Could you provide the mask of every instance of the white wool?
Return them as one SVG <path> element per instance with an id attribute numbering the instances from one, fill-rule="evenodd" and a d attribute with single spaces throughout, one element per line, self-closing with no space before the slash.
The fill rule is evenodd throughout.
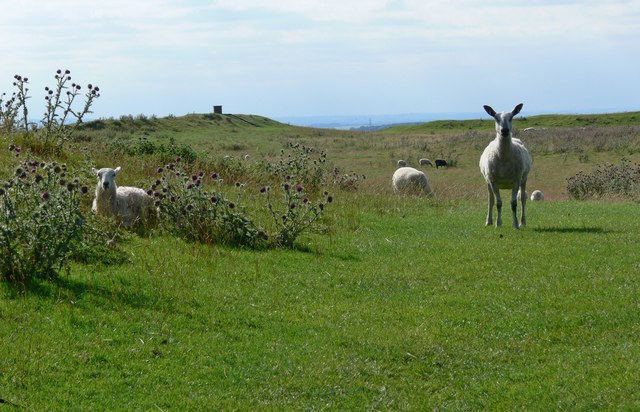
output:
<path id="1" fill-rule="evenodd" d="M 394 192 L 400 194 L 408 194 L 429 195 L 433 194 L 428 182 L 427 175 L 423 172 L 410 167 L 401 167 L 395 171 L 392 177 L 392 184 Z"/>
<path id="2" fill-rule="evenodd" d="M 153 198 L 146 193 L 143 189 L 135 187 L 117 187 L 115 180 L 116 175 L 120 172 L 121 168 L 117 167 L 116 169 L 104 168 L 98 170 L 92 169 L 98 178 L 92 209 L 95 213 L 105 216 L 113 216 L 126 227 L 130 227 L 138 222 L 144 222 L 156 212 L 153 206 Z"/>
<path id="3" fill-rule="evenodd" d="M 419 159 L 419 164 L 422 165 L 428 165 L 433 167 L 433 163 L 429 160 L 431 159 L 424 158 L 420 158 L 422 159 Z"/>
<path id="4" fill-rule="evenodd" d="M 531 195 L 531 198 L 529 198 L 533 201 L 540 201 L 544 200 L 544 195 L 542 191 L 538 190 L 534 190 Z"/>
<path id="5" fill-rule="evenodd" d="M 487 184 L 489 195 L 486 225 L 493 225 L 492 212 L 494 200 L 497 208 L 497 215 L 496 226 L 502 226 L 501 216 L 502 202 L 499 189 L 510 189 L 512 194 L 511 199 L 511 206 L 513 218 L 513 228 L 518 229 L 526 224 L 525 207 L 527 198 L 526 189 L 527 178 L 531 168 L 532 159 L 524 145 L 520 140 L 512 137 L 512 131 L 511 122 L 514 116 L 519 113 L 523 105 L 519 104 L 510 112 L 497 113 L 489 106 L 484 106 L 486 112 L 495 119 L 497 136 L 485 149 L 480 159 L 479 166 Z M 522 209 L 521 221 L 519 225 L 516 211 L 518 197 L 521 201 Z"/>

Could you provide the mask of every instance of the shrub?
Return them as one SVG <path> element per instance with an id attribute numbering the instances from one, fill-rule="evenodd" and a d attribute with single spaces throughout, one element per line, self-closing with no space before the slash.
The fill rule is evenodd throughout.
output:
<path id="1" fill-rule="evenodd" d="M 305 186 L 308 191 L 313 192 L 320 191 L 322 186 L 326 184 L 330 176 L 330 172 L 327 166 L 327 155 L 324 150 L 320 150 L 295 143 L 289 143 L 280 153 L 280 158 L 272 162 L 265 162 L 264 166 L 266 173 L 274 176 L 281 180 L 288 176 L 293 179 L 299 184 Z"/>
<path id="2" fill-rule="evenodd" d="M 570 197 L 580 200 L 608 196 L 636 199 L 640 198 L 640 163 L 632 167 L 629 161 L 623 158 L 620 165 L 608 164 L 603 165 L 598 165 L 595 171 L 591 173 L 581 172 L 567 180 L 567 190 Z"/>
<path id="3" fill-rule="evenodd" d="M 273 190 L 268 186 L 264 186 L 259 190 L 266 198 L 266 205 L 273 220 L 274 230 L 270 236 L 272 246 L 279 247 L 286 247 L 291 248 L 298 236 L 313 226 L 322 215 L 327 204 L 333 202 L 333 197 L 324 191 L 325 200 L 322 202 L 314 201 L 309 198 L 305 188 L 299 183 L 294 183 L 290 176 L 285 176 L 284 182 L 279 186 L 280 194 L 279 200 L 274 198 Z"/>
<path id="4" fill-rule="evenodd" d="M 265 233 L 249 218 L 237 202 L 229 200 L 222 190 L 224 182 L 216 172 L 208 173 L 200 172 L 193 175 L 185 172 L 180 165 L 180 157 L 174 162 L 158 168 L 160 177 L 151 187 L 147 193 L 155 197 L 157 206 L 160 212 L 160 221 L 163 229 L 182 238 L 207 244 L 218 243 L 252 247 L 259 247 L 265 241 Z M 206 189 L 205 184 L 215 188 Z"/>
<path id="5" fill-rule="evenodd" d="M 41 123 L 43 127 L 39 128 L 36 124 L 29 123 L 27 101 L 30 97 L 28 95 L 28 78 L 15 74 L 13 85 L 17 90 L 7 100 L 5 92 L 0 99 L 0 129 L 6 133 L 21 132 L 28 133 L 37 142 L 36 146 L 41 149 L 52 150 L 60 150 L 64 142 L 70 138 L 87 113 L 91 113 L 91 107 L 95 99 L 100 97 L 100 88 L 89 83 L 80 108 L 76 108 L 76 102 L 81 94 L 82 87 L 78 84 L 71 82 L 70 71 L 58 69 L 54 77 L 57 83 L 51 88 L 45 87 L 45 95 L 46 109 Z"/>
<path id="6" fill-rule="evenodd" d="M 56 278 L 61 270 L 68 268 L 69 257 L 82 239 L 85 221 L 80 211 L 81 197 L 89 192 L 88 187 L 81 184 L 79 180 L 71 175 L 65 166 L 54 163 L 46 163 L 35 160 L 23 160 L 15 170 L 14 176 L 0 187 L 0 272 L 4 281 L 23 284 L 34 278 Z M 20 154 L 20 148 L 11 145 L 10 150 Z"/>

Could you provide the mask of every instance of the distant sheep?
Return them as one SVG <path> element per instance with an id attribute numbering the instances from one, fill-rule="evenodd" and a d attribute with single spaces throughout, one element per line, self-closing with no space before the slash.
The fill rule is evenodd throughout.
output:
<path id="1" fill-rule="evenodd" d="M 481 172 L 487 183 L 488 191 L 488 213 L 485 225 L 489 226 L 493 224 L 492 213 L 493 206 L 495 201 L 497 212 L 496 226 L 501 226 L 502 222 L 501 218 L 502 202 L 500 195 L 500 189 L 512 189 L 511 206 L 513 218 L 513 228 L 518 229 L 526 224 L 525 207 L 527 198 L 526 185 L 528 174 L 531 168 L 532 159 L 524 145 L 520 140 L 512 137 L 512 119 L 521 111 L 523 104 L 516 105 L 513 111 L 509 112 L 496 113 L 494 109 L 489 106 L 484 106 L 485 111 L 495 119 L 496 137 L 485 149 L 481 156 L 479 164 Z M 516 211 L 518 196 L 522 205 L 522 213 L 519 225 Z"/>
<path id="2" fill-rule="evenodd" d="M 402 160 L 398 160 L 397 163 L 398 168 L 404 167 L 408 166 L 407 165 L 406 161 L 401 159 Z"/>
<path id="3" fill-rule="evenodd" d="M 117 167 L 116 169 L 106 168 L 91 170 L 96 174 L 98 181 L 95 192 L 95 197 L 93 201 L 92 210 L 99 215 L 108 216 L 113 216 L 126 227 L 130 227 L 141 222 L 145 222 L 151 217 L 156 214 L 153 204 L 153 198 L 146 193 L 143 189 L 135 187 L 117 187 L 115 179 L 121 168 Z"/>
<path id="4" fill-rule="evenodd" d="M 392 184 L 394 192 L 398 194 L 432 195 L 432 191 L 430 187 L 425 173 L 410 167 L 401 167 L 394 172 L 392 179 Z"/>
<path id="5" fill-rule="evenodd" d="M 533 201 L 543 201 L 544 199 L 544 193 L 539 190 L 534 190 L 531 195 L 531 198 L 529 198 Z"/>
<path id="6" fill-rule="evenodd" d="M 436 168 L 443 167 L 447 166 L 448 167 L 446 160 L 442 159 L 437 159 L 436 158 L 435 163 Z"/>
<path id="7" fill-rule="evenodd" d="M 433 163 L 428 159 L 426 158 L 423 158 L 419 159 L 419 164 L 422 165 L 428 165 L 432 167 L 433 167 Z"/>

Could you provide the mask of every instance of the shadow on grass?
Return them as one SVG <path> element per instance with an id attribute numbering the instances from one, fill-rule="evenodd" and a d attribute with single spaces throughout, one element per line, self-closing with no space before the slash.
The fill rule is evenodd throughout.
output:
<path id="1" fill-rule="evenodd" d="M 578 233 L 601 234 L 607 234 L 613 232 L 610 230 L 604 229 L 600 227 L 545 227 L 541 228 L 537 228 L 531 229 L 536 232 L 547 233 Z"/>
<path id="2" fill-rule="evenodd" d="M 133 308 L 142 308 L 152 306 L 156 301 L 152 300 L 148 295 L 129 290 L 123 290 L 119 288 L 110 288 L 98 285 L 94 285 L 75 280 L 63 276 L 52 279 L 31 278 L 21 282 L 6 284 L 4 289 L 8 292 L 8 296 L 13 299 L 27 295 L 34 295 L 44 299 L 68 300 L 77 301 L 88 298 L 93 298 L 100 305 L 126 305 Z"/>

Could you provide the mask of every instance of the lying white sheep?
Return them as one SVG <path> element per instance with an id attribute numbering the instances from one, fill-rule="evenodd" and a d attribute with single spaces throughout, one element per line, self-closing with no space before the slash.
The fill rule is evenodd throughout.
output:
<path id="1" fill-rule="evenodd" d="M 108 216 L 113 216 L 126 227 L 130 227 L 137 223 L 146 222 L 150 217 L 155 216 L 156 212 L 153 206 L 153 198 L 146 193 L 143 189 L 135 187 L 117 187 L 115 179 L 121 168 L 117 167 L 116 169 L 104 168 L 98 170 L 92 168 L 98 179 L 92 206 L 92 210 L 99 215 Z"/>
<path id="2" fill-rule="evenodd" d="M 422 165 L 428 165 L 433 167 L 433 164 L 429 159 L 425 158 L 421 158 L 420 160 L 419 158 L 419 164 Z"/>
<path id="3" fill-rule="evenodd" d="M 492 212 L 494 200 L 497 208 L 497 215 L 496 226 L 502 226 L 501 216 L 502 202 L 500 195 L 500 189 L 512 189 L 511 206 L 513 218 L 513 228 L 518 229 L 526 224 L 525 207 L 527 198 L 526 189 L 527 178 L 532 164 L 532 159 L 524 145 L 519 139 L 512 138 L 512 118 L 519 113 L 523 106 L 522 102 L 516 106 L 513 111 L 509 112 L 496 113 L 494 109 L 489 106 L 484 106 L 485 111 L 495 119 L 495 123 L 497 135 L 495 139 L 489 143 L 481 156 L 479 164 L 481 172 L 486 180 L 489 194 L 488 203 L 488 211 L 486 225 L 493 225 Z M 522 205 L 522 213 L 519 225 L 516 211 L 518 196 Z"/>
<path id="4" fill-rule="evenodd" d="M 410 167 L 401 167 L 394 172 L 392 179 L 392 184 L 394 192 L 400 194 L 432 195 L 432 191 L 430 187 L 425 173 Z"/>
<path id="5" fill-rule="evenodd" d="M 398 168 L 404 167 L 408 166 L 407 165 L 406 161 L 401 159 L 402 160 L 398 160 L 397 163 Z"/>
<path id="6" fill-rule="evenodd" d="M 534 190 L 531 195 L 531 198 L 529 198 L 533 201 L 540 201 L 544 200 L 544 193 L 539 190 Z"/>

